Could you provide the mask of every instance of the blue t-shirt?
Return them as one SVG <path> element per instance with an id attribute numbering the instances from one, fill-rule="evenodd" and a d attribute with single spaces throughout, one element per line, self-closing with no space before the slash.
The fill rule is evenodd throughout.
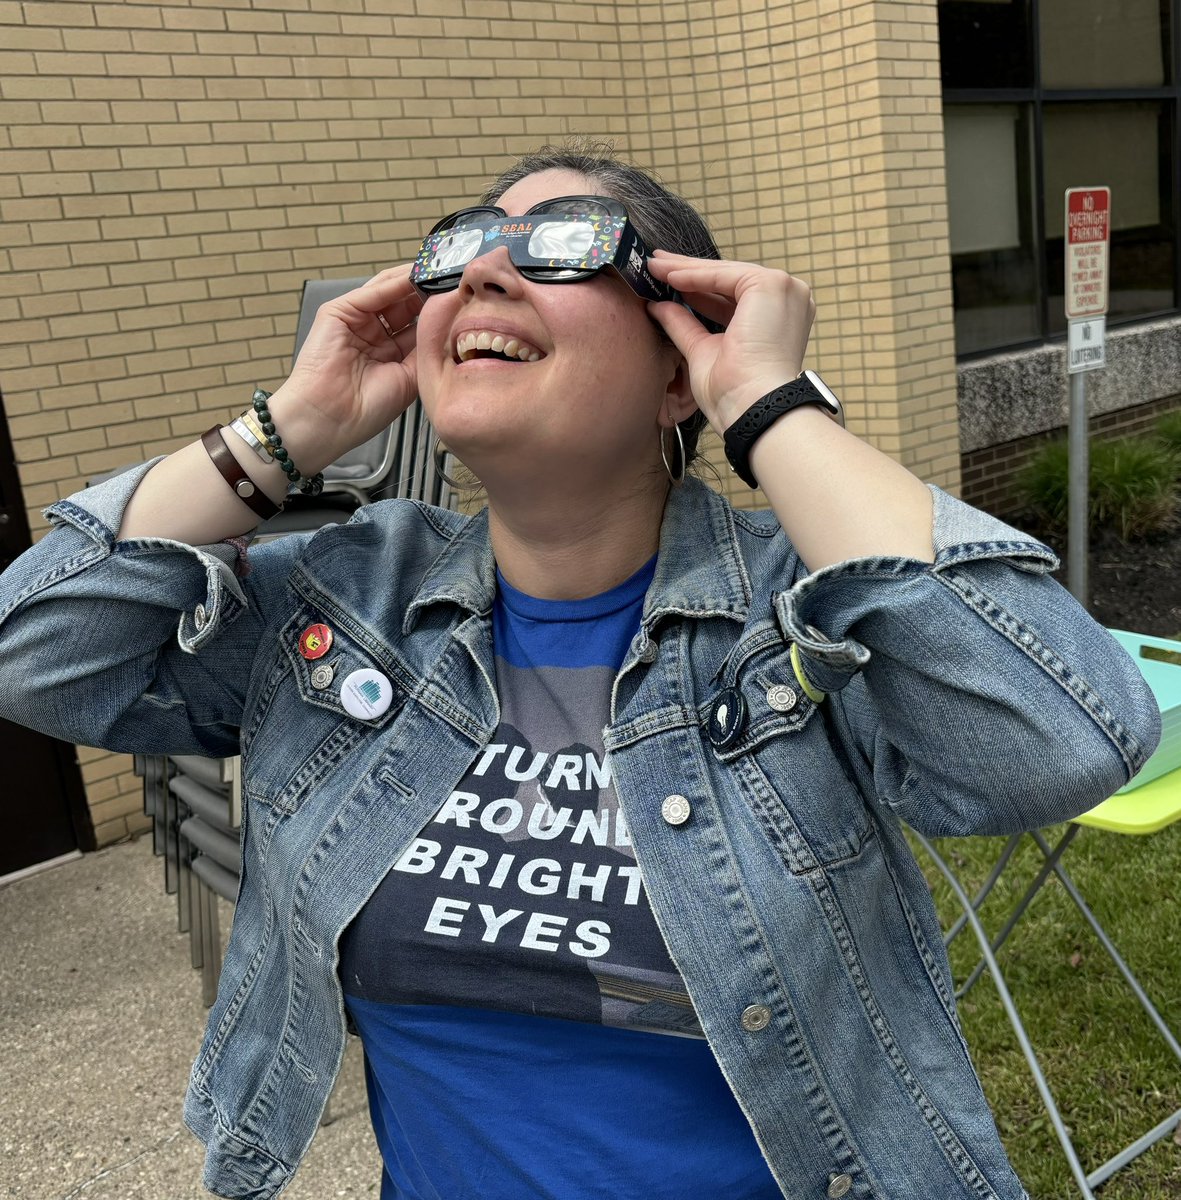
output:
<path id="1" fill-rule="evenodd" d="M 340 940 L 340 973 L 346 1004 L 364 1044 L 371 1115 L 385 1166 L 380 1200 L 576 1200 L 608 1194 L 760 1200 L 780 1196 L 747 1125 L 705 1042 L 691 1004 L 650 911 L 602 743 L 612 683 L 637 628 L 656 560 L 604 595 L 572 602 L 528 597 L 500 579 L 492 627 L 502 721 L 464 779 L 374 892 Z"/>

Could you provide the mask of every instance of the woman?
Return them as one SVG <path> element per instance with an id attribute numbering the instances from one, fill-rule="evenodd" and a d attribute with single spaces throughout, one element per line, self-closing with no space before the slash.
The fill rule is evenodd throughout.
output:
<path id="1" fill-rule="evenodd" d="M 119 750 L 244 755 L 242 884 L 218 996 L 185 1102 L 185 1120 L 207 1146 L 205 1185 L 222 1197 L 272 1197 L 287 1184 L 309 1144 L 341 1061 L 347 1025 L 362 1036 L 372 1117 L 385 1164 L 381 1197 L 796 1197 L 1017 1198 L 1026 1195 L 1005 1156 L 960 1033 L 938 923 L 899 821 L 932 835 L 1003 832 L 1062 820 L 1101 801 L 1140 768 L 1158 738 L 1158 711 L 1135 666 L 1052 579 L 1048 549 L 931 487 L 844 430 L 824 385 L 800 378 L 814 307 L 806 284 L 780 271 L 720 259 L 699 216 L 645 175 L 585 148 L 541 150 L 502 175 L 478 209 L 429 236 L 414 267 L 391 269 L 322 309 L 290 378 L 239 425 L 49 508 L 55 529 L 7 571 L 0 589 L 1 712 L 56 735 Z M 392 421 L 419 395 L 439 437 L 483 482 L 489 506 L 475 519 L 394 500 L 363 508 L 349 524 L 258 546 L 239 575 L 226 539 L 252 528 L 271 501 Z M 684 472 L 704 419 L 723 435 L 736 470 L 761 488 L 770 512 L 739 512 Z"/>

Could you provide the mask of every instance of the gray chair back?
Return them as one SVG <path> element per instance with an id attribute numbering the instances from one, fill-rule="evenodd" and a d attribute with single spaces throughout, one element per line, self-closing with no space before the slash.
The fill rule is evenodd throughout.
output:
<path id="1" fill-rule="evenodd" d="M 415 403 L 403 416 L 368 441 L 344 454 L 324 470 L 324 492 L 349 494 L 361 503 L 393 496 L 419 499 L 446 507 L 452 500 L 451 490 L 436 471 L 431 451 L 432 433 L 420 406 Z M 321 304 L 342 295 L 366 282 L 368 277 L 305 281 L 301 302 L 292 359 L 293 364 L 306 338 Z"/>

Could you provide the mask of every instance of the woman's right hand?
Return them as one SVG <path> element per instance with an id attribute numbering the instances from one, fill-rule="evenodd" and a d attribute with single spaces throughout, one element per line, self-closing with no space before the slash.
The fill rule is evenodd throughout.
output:
<path id="1" fill-rule="evenodd" d="M 393 422 L 412 404 L 417 394 L 415 361 L 416 319 L 424 301 L 410 283 L 408 265 L 384 270 L 362 286 L 321 305 L 290 375 L 267 402 L 278 431 L 304 475 L 313 473 L 369 439 Z M 392 338 L 379 319 L 379 314 L 394 332 Z"/>

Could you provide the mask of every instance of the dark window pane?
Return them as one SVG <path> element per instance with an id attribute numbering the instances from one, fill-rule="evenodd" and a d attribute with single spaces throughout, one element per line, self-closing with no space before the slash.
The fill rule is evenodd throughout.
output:
<path id="1" fill-rule="evenodd" d="M 944 107 L 949 218 L 957 353 L 962 355 L 1039 337 L 1036 264 L 1034 248 L 1031 155 L 1028 105 L 949 105 Z"/>
<path id="2" fill-rule="evenodd" d="M 1153 87 L 1168 82 L 1169 40 L 1167 1 L 1157 0 L 1039 0 L 1039 19 L 1042 85 L 1046 89 L 1064 88 Z"/>
<path id="3" fill-rule="evenodd" d="M 1049 104 L 1044 106 L 1045 210 L 1050 333 L 1065 330 L 1063 237 L 1064 193 L 1068 187 L 1108 185 L 1112 191 L 1109 319 L 1145 315 L 1175 306 L 1174 254 L 1175 240 L 1173 186 L 1174 111 L 1171 104 L 1155 101 Z"/>
<path id="4" fill-rule="evenodd" d="M 938 10 L 943 88 L 1002 88 L 1033 87 L 1033 79 L 1030 30 L 1029 0 L 939 0 Z"/>

